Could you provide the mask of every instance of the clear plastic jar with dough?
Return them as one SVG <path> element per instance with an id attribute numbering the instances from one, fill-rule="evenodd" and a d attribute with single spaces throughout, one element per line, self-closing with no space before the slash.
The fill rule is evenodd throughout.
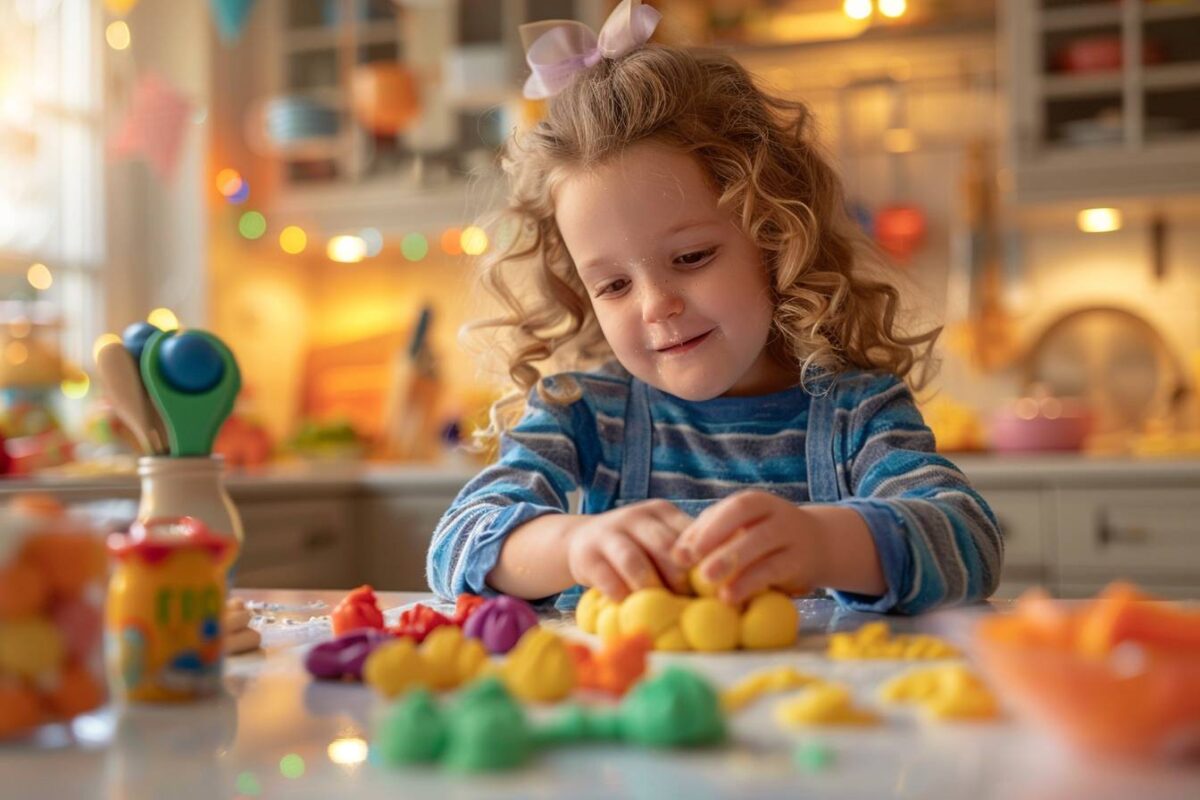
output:
<path id="1" fill-rule="evenodd" d="M 0 741 L 30 737 L 50 725 L 71 725 L 77 718 L 104 705 L 106 698 L 102 644 L 103 608 L 107 562 L 102 533 L 83 518 L 71 515 L 51 497 L 40 495 L 19 496 L 0 509 Z"/>

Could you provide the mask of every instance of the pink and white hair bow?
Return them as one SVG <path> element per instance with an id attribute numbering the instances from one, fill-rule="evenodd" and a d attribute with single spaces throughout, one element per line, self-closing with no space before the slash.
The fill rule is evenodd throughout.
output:
<path id="1" fill-rule="evenodd" d="M 663 16 L 658 10 L 641 4 L 640 0 L 623 0 L 608 17 L 598 36 L 583 22 L 564 20 L 547 20 L 523 25 L 519 28 L 528 63 L 532 71 L 524 86 L 524 97 L 531 99 L 541 99 L 553 96 L 564 89 L 576 73 L 595 65 L 601 58 L 616 59 L 643 45 L 648 41 Z"/>

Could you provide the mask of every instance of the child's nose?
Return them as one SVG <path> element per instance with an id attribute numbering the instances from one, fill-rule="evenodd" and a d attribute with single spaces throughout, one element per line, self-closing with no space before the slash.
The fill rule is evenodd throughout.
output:
<path id="1" fill-rule="evenodd" d="M 658 322 L 668 319 L 681 313 L 684 307 L 683 298 L 670 286 L 664 283 L 653 282 L 647 285 L 644 291 L 642 303 L 643 307 L 643 318 L 645 322 L 650 323 Z"/>

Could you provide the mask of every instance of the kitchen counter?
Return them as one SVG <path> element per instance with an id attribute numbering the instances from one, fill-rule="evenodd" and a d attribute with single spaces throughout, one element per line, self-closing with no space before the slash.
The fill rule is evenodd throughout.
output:
<path id="1" fill-rule="evenodd" d="M 384 705 L 366 686 L 311 682 L 302 669 L 302 655 L 310 644 L 329 636 L 325 614 L 341 592 L 242 591 L 249 601 L 279 604 L 264 611 L 264 651 L 227 660 L 225 696 L 197 705 L 132 707 L 120 714 L 110 709 L 77 722 L 77 739 L 0 746 L 4 798 L 63 798 L 374 797 L 593 797 L 690 798 L 764 796 L 964 798 L 1157 798 L 1200 797 L 1200 769 L 1138 767 L 1078 757 L 1016 722 L 928 724 L 908 711 L 887 711 L 884 726 L 846 731 L 783 733 L 770 716 L 778 697 L 766 697 L 731 720 L 731 741 L 720 749 L 691 752 L 652 752 L 608 745 L 562 748 L 539 755 L 518 772 L 469 777 L 454 776 L 431 769 L 389 770 L 364 761 L 373 717 Z M 843 612 L 829 600 L 800 600 L 803 638 L 794 650 L 768 653 L 654 654 L 654 666 L 680 662 L 724 685 L 760 667 L 785 664 L 852 684 L 858 702 L 873 705 L 874 687 L 904 667 L 886 662 L 830 662 L 823 658 L 821 633 L 852 629 L 878 616 Z M 982 607 L 917 618 L 887 618 L 897 631 L 919 630 L 959 639 Z M 822 770 L 806 773 L 792 763 L 791 752 L 800 742 L 820 741 L 833 750 L 835 759 Z M 402 606 L 429 597 L 413 593 L 384 593 L 379 597 L 390 621 Z M 545 624 L 580 636 L 567 619 L 553 616 Z M 535 709 L 534 717 L 557 714 L 556 709 Z"/>

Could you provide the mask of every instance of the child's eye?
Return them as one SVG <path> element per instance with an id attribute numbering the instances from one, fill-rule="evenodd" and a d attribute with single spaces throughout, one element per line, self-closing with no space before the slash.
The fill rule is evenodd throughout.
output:
<path id="1" fill-rule="evenodd" d="M 608 294 L 618 293 L 626 288 L 629 283 L 628 279 L 617 279 L 604 285 L 596 292 L 596 296 L 600 296 Z"/>
<path id="2" fill-rule="evenodd" d="M 675 259 L 675 263 L 684 266 L 696 266 L 704 262 L 716 252 L 716 247 L 703 250 L 687 253 L 680 256 Z"/>

